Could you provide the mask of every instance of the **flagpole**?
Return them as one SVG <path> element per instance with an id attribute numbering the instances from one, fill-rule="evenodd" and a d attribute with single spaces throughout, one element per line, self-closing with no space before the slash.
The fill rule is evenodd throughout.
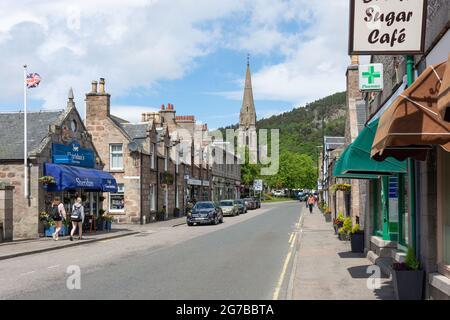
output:
<path id="1" fill-rule="evenodd" d="M 27 146 L 27 78 L 26 80 L 27 74 L 27 64 L 23 65 L 24 71 L 24 78 L 23 82 L 24 90 L 24 140 L 24 196 L 27 200 L 28 196 L 28 171 L 27 166 L 28 168 L 27 157 L 28 153 Z"/>

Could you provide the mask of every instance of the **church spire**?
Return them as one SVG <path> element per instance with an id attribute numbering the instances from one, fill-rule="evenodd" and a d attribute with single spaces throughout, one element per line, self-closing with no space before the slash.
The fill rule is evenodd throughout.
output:
<path id="1" fill-rule="evenodd" d="M 245 83 L 243 99 L 242 105 L 240 113 L 240 127 L 246 128 L 255 127 L 256 125 L 256 114 L 253 96 L 251 78 L 250 66 L 249 59 L 249 55 L 247 55 L 247 66 Z"/>

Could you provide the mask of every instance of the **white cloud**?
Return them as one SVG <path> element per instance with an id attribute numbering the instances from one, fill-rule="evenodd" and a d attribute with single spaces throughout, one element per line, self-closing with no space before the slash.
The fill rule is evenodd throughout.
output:
<path id="1" fill-rule="evenodd" d="M 128 121 L 132 123 L 139 123 L 141 120 L 141 114 L 147 112 L 155 112 L 159 110 L 158 108 L 152 107 L 143 106 L 129 105 L 111 105 L 111 111 L 110 109 L 111 114 L 120 118 Z"/>
<path id="2" fill-rule="evenodd" d="M 60 108 L 65 105 L 67 90 L 73 86 L 78 107 L 83 111 L 84 95 L 90 88 L 90 80 L 106 77 L 107 90 L 117 97 L 127 95 L 132 89 L 145 95 L 157 89 L 161 80 L 179 79 L 195 68 L 196 59 L 221 48 L 228 48 L 266 57 L 276 53 L 278 63 L 265 65 L 259 70 L 252 70 L 255 100 L 279 100 L 298 105 L 318 98 L 332 92 L 344 89 L 345 68 L 348 62 L 347 49 L 348 0 L 315 1 L 305 0 L 162 0 L 97 0 L 23 1 L 3 0 L 0 4 L 0 91 L 0 104 L 20 105 L 22 93 L 22 64 L 29 64 L 29 71 L 40 73 L 42 78 L 41 87 L 29 91 L 31 99 L 43 101 L 45 108 Z M 235 92 L 220 93 L 228 98 L 242 100 L 242 83 L 238 84 Z"/>

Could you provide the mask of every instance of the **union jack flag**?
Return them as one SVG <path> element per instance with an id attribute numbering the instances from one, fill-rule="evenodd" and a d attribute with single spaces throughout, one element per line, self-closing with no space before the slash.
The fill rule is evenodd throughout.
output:
<path id="1" fill-rule="evenodd" d="M 37 73 L 28 73 L 26 77 L 26 82 L 27 88 L 33 88 L 38 86 L 41 80 L 41 78 L 39 74 Z"/>

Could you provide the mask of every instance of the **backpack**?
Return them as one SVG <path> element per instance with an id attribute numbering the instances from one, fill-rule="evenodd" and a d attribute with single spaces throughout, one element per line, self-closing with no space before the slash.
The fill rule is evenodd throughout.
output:
<path id="1" fill-rule="evenodd" d="M 58 206 L 60 205 L 52 205 L 51 210 L 51 216 L 53 219 L 57 219 L 61 218 L 61 217 Z"/>
<path id="2" fill-rule="evenodd" d="M 81 206 L 74 206 L 71 216 L 72 219 L 77 220 L 81 220 L 82 213 L 81 212 Z"/>

